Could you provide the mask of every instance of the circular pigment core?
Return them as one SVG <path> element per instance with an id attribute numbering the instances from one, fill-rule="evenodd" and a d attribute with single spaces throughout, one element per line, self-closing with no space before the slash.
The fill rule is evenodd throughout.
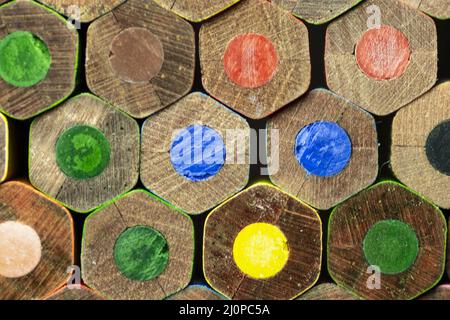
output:
<path id="1" fill-rule="evenodd" d="M 170 156 L 172 165 L 176 172 L 191 181 L 204 181 L 216 175 L 221 169 L 225 163 L 226 153 L 226 146 L 220 134 L 215 130 L 209 127 L 202 125 L 193 125 L 181 130 L 172 141 L 170 149 Z"/>
<path id="2" fill-rule="evenodd" d="M 93 127 L 85 125 L 79 125 L 68 129 L 61 134 L 56 143 L 56 162 L 60 169 L 68 176 L 75 179 L 87 179 L 95 177 L 102 173 L 108 165 L 110 160 L 110 145 L 107 139 L 101 131 Z"/>
<path id="3" fill-rule="evenodd" d="M 345 130 L 336 123 L 327 121 L 319 121 L 306 126 L 300 130 L 296 138 L 294 152 L 296 158 L 299 163 L 309 175 L 313 175 L 321 177 L 329 177 L 337 175 L 345 169 L 350 160 L 352 152 L 352 144 L 350 138 Z"/>
<path id="4" fill-rule="evenodd" d="M 272 224 L 264 223 L 254 223 L 243 228 L 236 237 L 233 247 L 233 257 L 236 264 L 243 273 L 254 279 L 266 279 L 274 276 L 282 270 L 288 261 L 289 255 L 289 250 L 286 237 L 280 229 Z"/>
<path id="5" fill-rule="evenodd" d="M 372 28 L 365 32 L 359 41 L 356 46 L 356 60 L 359 67 L 367 76 L 376 80 L 390 80 L 400 77 L 405 72 L 410 60 L 411 53 L 408 40 L 402 32 L 391 26 L 383 25 L 379 28 Z"/>
<path id="6" fill-rule="evenodd" d="M 434 168 L 443 174 L 450 176 L 450 121 L 447 121 L 440 124 L 433 129 L 427 139 L 425 147 L 428 160 Z"/>
<path id="7" fill-rule="evenodd" d="M 371 227 L 364 238 L 363 245 L 363 250 L 367 261 L 370 265 L 379 267 L 381 272 L 385 274 L 397 274 L 405 271 L 413 265 L 417 257 L 419 250 L 419 242 L 415 231 L 407 224 L 398 220 L 384 220 L 378 222 Z"/>
<path id="8" fill-rule="evenodd" d="M 9 221 L 0 223 L 0 276 L 8 278 L 17 278 L 25 276 L 33 271 L 37 266 L 41 259 L 42 250 L 40 237 L 33 228 L 18 222 L 12 221 Z"/>
<path id="9" fill-rule="evenodd" d="M 254 33 L 247 33 L 234 37 L 229 43 L 226 49 L 223 60 L 225 72 L 230 80 L 241 87 L 248 88 L 255 88 L 263 86 L 271 80 L 277 71 L 278 65 L 278 57 L 275 46 L 270 39 L 262 35 Z"/>
<path id="10" fill-rule="evenodd" d="M 141 281 L 145 281 L 153 279 L 159 276 L 165 269 L 169 260 L 169 249 L 167 241 L 159 231 L 147 226 L 135 226 L 124 231 L 117 239 L 113 250 L 114 260 L 117 267 L 124 276 L 132 280 Z"/>
<path id="11" fill-rule="evenodd" d="M 161 70 L 164 60 L 164 52 L 162 44 L 158 37 L 145 28 L 132 27 L 124 30 L 117 35 L 113 40 L 111 46 L 109 60 L 112 68 L 120 79 L 130 83 L 143 83 L 148 82 L 156 76 Z"/>
<path id="12" fill-rule="evenodd" d="M 0 41 L 0 77 L 9 84 L 18 87 L 30 87 L 40 82 L 46 77 L 51 65 L 51 54 L 45 42 L 32 33 L 24 31 L 17 31 L 9 34 Z"/>

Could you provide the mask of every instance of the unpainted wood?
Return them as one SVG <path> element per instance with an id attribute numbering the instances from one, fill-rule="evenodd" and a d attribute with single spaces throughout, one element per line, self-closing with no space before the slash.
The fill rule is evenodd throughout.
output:
<path id="1" fill-rule="evenodd" d="M 211 98 L 200 93 L 193 93 L 171 106 L 151 117 L 145 122 L 142 131 L 141 162 L 140 170 L 142 182 L 149 190 L 177 207 L 190 214 L 200 214 L 217 205 L 244 188 L 247 184 L 249 177 L 250 128 L 246 120 Z M 173 167 L 170 158 L 170 149 L 172 141 L 177 131 L 196 124 L 207 126 L 217 131 L 227 147 L 225 164 L 215 176 L 203 181 L 192 182 L 179 174 Z M 240 130 L 237 135 L 233 134 L 233 130 Z"/>
<path id="2" fill-rule="evenodd" d="M 204 234 L 203 251 L 203 262 L 205 278 L 211 287 L 231 299 L 244 300 L 285 300 L 294 298 L 314 285 L 320 273 L 322 248 L 322 237 L 321 222 L 317 213 L 311 208 L 273 187 L 268 185 L 258 184 L 244 191 L 223 204 L 210 213 L 206 221 Z M 288 241 L 289 257 L 284 269 L 271 278 L 258 280 L 249 277 L 240 271 L 233 259 L 233 246 L 235 238 L 243 228 L 254 223 L 268 223 L 277 226 L 284 234 Z"/>
<path id="3" fill-rule="evenodd" d="M 135 120 L 90 94 L 82 94 L 71 99 L 59 107 L 35 119 L 31 125 L 30 134 L 29 167 L 30 182 L 38 189 L 77 212 L 87 212 L 92 210 L 109 200 L 133 188 L 138 181 L 140 140 L 138 124 Z M 78 180 L 66 176 L 59 168 L 56 161 L 55 145 L 60 135 L 67 129 L 77 125 L 89 125 L 99 129 L 105 136 L 110 143 L 111 153 L 109 164 L 101 174 L 91 179 Z"/>
<path id="4" fill-rule="evenodd" d="M 46 78 L 32 87 L 16 87 L 7 83 L 0 78 L 0 109 L 9 116 L 22 120 L 30 118 L 54 106 L 60 101 L 69 96 L 75 88 L 76 66 L 78 45 L 78 34 L 76 30 L 68 28 L 63 18 L 32 1 L 15 1 L 0 8 L 0 39 L 8 34 L 19 30 L 28 31 L 36 35 L 46 43 L 52 58 L 52 62 Z"/>
<path id="5" fill-rule="evenodd" d="M 450 300 L 450 285 L 446 284 L 442 285 L 440 285 L 436 287 L 430 291 L 419 298 L 419 300 Z"/>
<path id="6" fill-rule="evenodd" d="M 99 292 L 106 297 L 113 299 L 136 300 L 162 299 L 186 287 L 189 283 L 192 274 L 194 249 L 193 224 L 189 217 L 169 207 L 142 190 L 132 192 L 89 216 L 86 222 L 83 237 L 83 244 L 81 257 L 83 278 L 87 285 Z M 136 226 L 149 226 L 159 231 L 165 238 L 169 247 L 169 261 L 167 267 L 157 278 L 147 281 L 137 281 L 128 279 L 120 273 L 114 261 L 113 252 L 115 243 L 120 234 L 127 229 Z"/>
<path id="7" fill-rule="evenodd" d="M 332 212 L 329 223 L 328 248 L 328 269 L 333 279 L 336 283 L 360 297 L 367 299 L 393 299 L 400 300 L 413 299 L 435 286 L 444 272 L 447 228 L 445 218 L 439 209 L 397 183 L 384 182 L 362 192 L 339 206 Z M 365 258 L 362 245 L 365 236 L 370 227 L 382 220 L 400 220 L 406 223 L 414 229 L 419 241 L 419 253 L 413 266 L 401 273 L 394 275 L 380 274 L 380 289 L 371 288 L 367 283 L 373 279 L 374 274 L 368 269 L 369 265 Z"/>
<path id="8" fill-rule="evenodd" d="M 29 226 L 34 229 L 41 239 L 42 249 L 41 260 L 35 269 L 26 276 L 18 278 L 7 278 L 0 276 L 0 300 L 19 300 L 41 299 L 62 285 L 70 277 L 66 269 L 73 264 L 74 255 L 73 250 L 73 224 L 69 211 L 57 204 L 36 191 L 30 185 L 16 181 L 0 184 L 0 223 L 8 221 L 16 221 Z"/>
<path id="9" fill-rule="evenodd" d="M 212 290 L 204 286 L 200 285 L 192 285 L 171 296 L 168 300 L 191 300 L 204 301 L 221 300 L 226 299 Z"/>
<path id="10" fill-rule="evenodd" d="M 429 15 L 435 17 L 439 19 L 450 19 L 450 0 L 399 0 L 411 6 L 416 9 L 420 10 Z"/>
<path id="11" fill-rule="evenodd" d="M 86 63 L 86 71 L 87 83 L 91 91 L 132 116 L 136 118 L 144 118 L 156 112 L 173 103 L 188 93 L 193 85 L 195 66 L 195 38 L 193 29 L 191 25 L 171 12 L 162 8 L 152 1 L 138 0 L 130 0 L 121 6 L 92 23 L 88 29 Z M 161 41 L 164 53 L 164 62 L 159 73 L 147 83 L 129 83 L 120 79 L 113 70 L 109 61 L 112 40 L 122 31 L 134 27 L 146 28 Z"/>
<path id="12" fill-rule="evenodd" d="M 306 92 L 310 84 L 311 70 L 309 48 L 308 31 L 303 23 L 284 10 L 264 0 L 243 0 L 216 18 L 203 24 L 200 30 L 200 58 L 203 85 L 208 93 L 236 111 L 248 117 L 255 119 L 261 119 L 280 109 Z M 229 42 L 235 37 L 247 33 L 254 33 L 263 35 L 274 44 L 278 57 L 278 69 L 269 83 L 257 88 L 245 88 L 237 85 L 228 78 L 223 65 L 223 58 Z"/>
<path id="13" fill-rule="evenodd" d="M 84 23 L 89 22 L 112 10 L 114 8 L 127 1 L 125 0 L 41 0 L 40 2 L 53 8 L 53 9 L 66 16 Z"/>
<path id="14" fill-rule="evenodd" d="M 450 82 L 447 81 L 438 85 L 430 91 L 401 110 L 396 115 L 393 122 L 391 153 L 391 167 L 396 177 L 405 184 L 431 200 L 442 208 L 450 208 L 450 200 L 448 190 L 450 187 L 450 177 L 436 170 L 429 161 L 426 152 L 425 148 L 428 137 L 430 133 L 436 126 L 445 121 L 450 120 L 450 110 L 448 107 L 448 102 L 450 98 Z"/>
<path id="15" fill-rule="evenodd" d="M 289 11 L 296 16 L 312 24 L 323 24 L 337 17 L 350 9 L 363 0 L 272 0 L 272 2 Z"/>
<path id="16" fill-rule="evenodd" d="M 269 154 L 269 171 L 271 181 L 285 191 L 295 196 L 313 206 L 320 209 L 328 209 L 358 192 L 374 182 L 378 173 L 378 147 L 376 127 L 375 122 L 372 116 L 355 105 L 324 89 L 318 89 L 311 92 L 300 100 L 275 115 L 268 123 L 268 152 L 275 148 L 279 151 L 279 160 L 275 154 Z M 306 126 L 317 121 L 330 121 L 335 122 L 345 130 L 349 136 L 352 143 L 352 155 L 349 163 L 345 169 L 336 176 L 324 178 L 308 174 L 299 163 L 294 153 L 297 134 Z M 279 141 L 273 141 L 274 134 L 278 134 Z"/>
<path id="17" fill-rule="evenodd" d="M 429 90 L 435 84 L 437 77 L 437 35 L 434 21 L 428 16 L 401 3 L 390 0 L 370 0 L 364 2 L 353 10 L 331 23 L 327 29 L 325 49 L 325 63 L 327 86 L 334 92 L 350 100 L 368 111 L 377 115 L 386 115 L 396 111 Z M 401 31 L 409 41 L 411 56 L 409 64 L 403 75 L 395 79 L 381 81 L 370 78 L 362 72 L 356 62 L 355 54 L 355 46 L 368 29 L 368 22 L 373 20 L 366 10 L 370 5 L 376 5 L 381 11 L 381 24 L 389 25 Z"/>
<path id="18" fill-rule="evenodd" d="M 323 283 L 314 287 L 296 299 L 299 300 L 358 300 L 356 296 L 353 295 L 348 291 L 344 289 L 333 283 Z"/>
<path id="19" fill-rule="evenodd" d="M 172 11 L 178 15 L 190 21 L 195 22 L 200 22 L 209 18 L 217 14 L 231 6 L 241 0 L 155 0 L 156 4 L 157 3 L 166 9 Z"/>
<path id="20" fill-rule="evenodd" d="M 105 299 L 92 290 L 82 284 L 79 288 L 74 288 L 70 289 L 66 286 L 65 286 L 49 296 L 44 300 L 61 300 L 65 301 L 78 300 L 76 301 L 86 300 L 90 301 L 95 300 L 103 300 Z"/>

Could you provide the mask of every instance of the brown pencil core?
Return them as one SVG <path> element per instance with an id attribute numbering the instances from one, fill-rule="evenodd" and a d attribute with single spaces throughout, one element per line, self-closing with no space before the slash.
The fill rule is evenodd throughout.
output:
<path id="1" fill-rule="evenodd" d="M 367 76 L 376 80 L 389 80 L 397 78 L 404 74 L 409 63 L 411 54 L 408 38 L 402 32 L 391 26 L 383 25 L 379 28 L 372 28 L 365 32 L 359 41 L 356 47 L 356 60 L 359 67 Z"/>
<path id="2" fill-rule="evenodd" d="M 164 60 L 164 53 L 162 44 L 158 38 L 147 29 L 143 28 L 132 27 L 124 30 L 115 37 L 112 42 L 109 59 L 111 66 L 114 71 L 119 78 L 126 82 L 133 83 L 142 83 L 147 82 L 154 78 L 161 70 Z"/>
<path id="3" fill-rule="evenodd" d="M 0 224 L 0 276 L 11 278 L 17 278 L 25 276 L 34 270 L 38 264 L 41 258 L 41 244 L 40 237 L 33 228 L 21 223 L 13 221 L 8 221 Z"/>

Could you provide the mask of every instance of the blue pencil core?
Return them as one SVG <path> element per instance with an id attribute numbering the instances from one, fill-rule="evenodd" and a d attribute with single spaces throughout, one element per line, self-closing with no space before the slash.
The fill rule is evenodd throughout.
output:
<path id="1" fill-rule="evenodd" d="M 171 162 L 177 173 L 189 180 L 194 182 L 206 180 L 216 175 L 224 165 L 226 156 L 226 148 L 223 139 L 217 131 L 209 127 L 202 125 L 192 125 L 181 130 L 172 141 L 170 151 Z"/>
<path id="2" fill-rule="evenodd" d="M 352 151 L 352 144 L 350 138 L 345 130 L 336 123 L 327 121 L 320 121 L 308 125 L 300 130 L 296 138 L 295 148 L 294 153 L 299 163 L 309 175 L 313 175 L 321 177 L 329 177 L 334 176 L 342 172 L 348 164 L 350 160 Z"/>

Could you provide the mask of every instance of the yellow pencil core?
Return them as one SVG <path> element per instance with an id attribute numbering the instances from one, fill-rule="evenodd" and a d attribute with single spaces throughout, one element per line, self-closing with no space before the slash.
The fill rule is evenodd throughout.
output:
<path id="1" fill-rule="evenodd" d="M 289 250 L 286 237 L 278 227 L 267 223 L 256 223 L 247 226 L 241 230 L 234 241 L 233 250 L 233 254 L 234 260 L 239 269 L 245 274 L 256 279 L 266 279 L 274 276 L 283 269 L 289 257 Z"/>

